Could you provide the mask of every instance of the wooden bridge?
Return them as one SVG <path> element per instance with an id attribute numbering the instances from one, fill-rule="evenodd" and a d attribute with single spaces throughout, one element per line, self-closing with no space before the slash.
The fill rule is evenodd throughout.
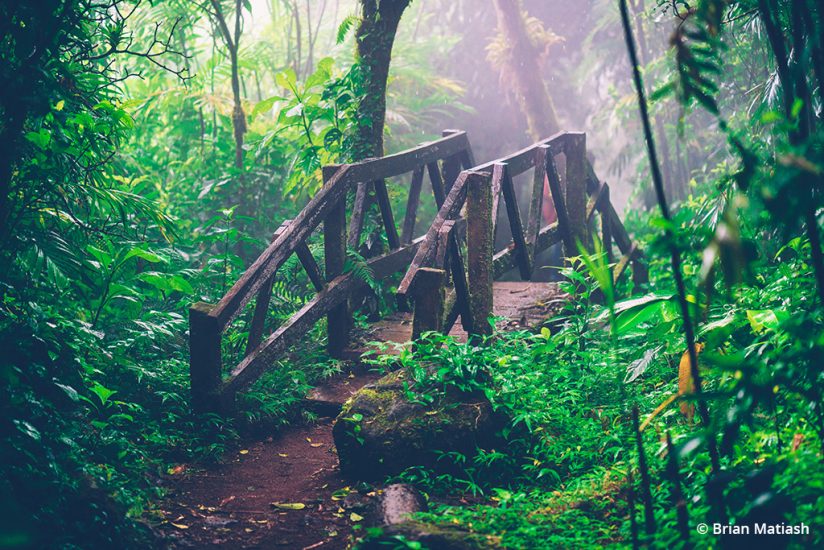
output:
<path id="1" fill-rule="evenodd" d="M 347 248 L 358 249 L 372 190 L 375 195 L 389 251 L 367 260 L 376 281 L 388 284 L 405 270 L 397 289 L 399 311 L 413 310 L 410 324 L 401 312 L 380 323 L 385 339 L 406 340 L 432 330 L 449 332 L 458 320 L 468 335 L 483 335 L 492 332 L 488 320 L 493 313 L 514 317 L 522 311 L 505 297 L 521 293 L 531 300 L 550 284 L 531 282 L 539 253 L 561 242 L 567 255 L 577 256 L 577 243 L 591 245 L 596 213 L 600 219 L 601 240 L 611 263 L 614 243 L 622 253 L 612 271 L 616 281 L 632 263 L 635 282 L 646 282 L 646 272 L 639 249 L 632 243 L 610 200 L 609 187 L 598 179 L 586 157 L 586 138 L 584 133 L 560 133 L 506 157 L 476 166 L 466 132 L 447 130 L 442 139 L 397 154 L 353 164 L 323 167 L 323 186 L 294 220 L 284 222 L 274 235 L 272 242 L 217 304 L 196 303 L 190 308 L 190 370 L 193 407 L 200 411 L 227 411 L 233 408 L 235 396 L 255 381 L 325 316 L 327 320 L 328 352 L 339 358 L 351 343 L 353 298 L 362 294 L 368 285 L 363 278 L 344 272 Z M 264 340 L 264 325 L 277 272 L 291 255 L 296 254 L 318 294 Z M 249 326 L 244 358 L 224 375 L 222 337 L 254 298 L 254 311 Z M 412 173 L 400 235 L 385 180 Z M 425 173 L 430 182 L 438 212 L 423 236 L 414 237 Z M 502 250 L 494 251 L 496 224 L 502 197 L 513 239 Z M 515 183 L 518 176 L 531 182 L 526 222 L 522 220 Z M 324 270 L 319 267 L 306 242 L 317 230 L 324 244 Z M 546 186 L 549 190 L 558 220 L 545 226 L 542 213 Z M 511 284 L 494 281 L 516 267 L 523 282 L 516 293 Z M 350 208 L 346 208 L 349 192 L 355 192 Z"/>

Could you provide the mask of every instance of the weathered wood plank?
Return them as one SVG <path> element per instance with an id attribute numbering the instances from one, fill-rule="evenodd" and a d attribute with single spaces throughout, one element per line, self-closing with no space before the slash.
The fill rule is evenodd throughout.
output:
<path id="1" fill-rule="evenodd" d="M 491 178 L 472 178 L 467 181 L 466 212 L 467 224 L 468 285 L 469 291 L 469 309 L 473 322 L 471 334 L 488 335 L 492 334 L 492 327 L 488 321 L 493 312 L 492 264 L 494 243 L 492 214 L 493 202 Z"/>
<path id="2" fill-rule="evenodd" d="M 413 171 L 416 167 L 438 161 L 457 154 L 468 149 L 469 144 L 466 132 L 460 131 L 429 143 L 398 153 L 349 165 L 350 171 L 347 176 L 351 183 L 386 179 L 399 176 Z"/>
<path id="3" fill-rule="evenodd" d="M 587 199 L 587 175 L 586 134 L 578 134 L 571 137 L 567 144 L 565 152 L 566 162 L 566 184 L 565 203 L 570 226 L 570 230 L 575 240 L 581 243 L 587 250 L 591 250 L 591 241 L 586 213 Z"/>
<path id="4" fill-rule="evenodd" d="M 602 237 L 602 245 L 606 254 L 607 263 L 612 263 L 614 259 L 613 249 L 612 228 L 612 223 L 608 216 L 604 213 L 611 204 L 610 195 L 610 190 L 608 185 L 604 184 L 600 204 L 597 209 L 601 212 L 600 217 Z"/>
<path id="5" fill-rule="evenodd" d="M 493 201 L 492 210 L 493 232 L 493 242 L 497 242 L 498 228 L 498 221 L 500 205 L 500 201 L 502 186 L 502 180 L 504 176 L 505 165 L 497 164 L 493 166 L 492 177 L 492 187 Z"/>
<path id="6" fill-rule="evenodd" d="M 464 170 L 471 170 L 475 165 L 475 161 L 471 146 L 467 135 L 466 147 L 459 154 L 461 165 Z M 442 136 L 446 137 L 454 134 L 465 133 L 464 131 L 457 129 L 447 129 L 442 132 Z"/>
<path id="7" fill-rule="evenodd" d="M 282 355 L 289 347 L 305 337 L 306 333 L 326 314 L 342 306 L 353 291 L 366 283 L 350 275 L 342 275 L 330 282 L 325 290 L 321 292 L 279 328 L 259 347 L 236 366 L 232 371 L 230 377 L 224 385 L 223 394 L 231 395 L 250 385 Z"/>
<path id="8" fill-rule="evenodd" d="M 606 182 L 601 182 L 595 192 L 591 194 L 588 200 L 586 210 L 586 219 L 587 223 L 590 223 L 596 211 L 600 209 L 601 205 L 603 204 L 604 196 L 608 194 L 608 188 Z"/>
<path id="9" fill-rule="evenodd" d="M 412 176 L 407 203 L 401 238 L 402 244 L 408 244 L 414 238 L 414 234 L 417 214 L 422 186 L 424 171 L 423 165 L 415 169 Z"/>
<path id="10" fill-rule="evenodd" d="M 457 300 L 456 305 L 460 313 L 462 326 L 466 332 L 470 333 L 474 332 L 474 319 L 470 305 L 470 293 L 467 281 L 467 276 L 463 257 L 459 246 L 456 231 L 449 232 L 449 241 L 448 250 L 450 270 L 452 274 L 452 281 L 455 289 Z M 472 179 L 471 177 L 466 181 L 468 182 Z"/>
<path id="11" fill-rule="evenodd" d="M 602 212 L 610 221 L 613 234 L 613 239 L 618 246 L 622 253 L 627 253 L 632 245 L 631 239 L 612 204 L 605 204 Z M 600 181 L 597 177 L 591 164 L 587 161 L 587 188 L 589 192 L 595 192 L 600 185 Z"/>
<path id="12" fill-rule="evenodd" d="M 342 201 L 348 189 L 347 175 L 349 168 L 345 166 L 336 171 L 295 219 L 288 229 L 262 253 L 218 303 L 209 315 L 216 318 L 222 332 L 248 302 L 252 299 L 265 283 L 294 251 L 300 242 L 304 242 L 330 211 Z"/>
<path id="13" fill-rule="evenodd" d="M 340 200 L 336 206 L 329 212 L 324 221 L 324 234 L 325 268 L 327 281 L 334 280 L 343 273 L 346 257 L 346 216 L 345 201 Z M 351 320 L 348 304 L 344 301 L 330 310 L 327 316 L 328 352 L 333 357 L 340 357 L 348 343 Z"/>
<path id="14" fill-rule="evenodd" d="M 256 298 L 253 318 L 251 322 L 244 355 L 248 355 L 259 345 L 262 340 L 267 312 L 270 304 L 275 275 L 274 273 L 261 288 Z M 292 220 L 285 220 L 275 232 L 270 242 L 274 242 L 288 227 Z"/>
<path id="15" fill-rule="evenodd" d="M 462 172 L 429 228 L 423 242 L 405 275 L 399 285 L 397 294 L 403 300 L 409 292 L 413 280 L 418 269 L 422 267 L 431 267 L 436 251 L 436 243 L 441 226 L 449 219 L 456 219 L 464 202 L 466 190 L 466 180 L 472 172 Z"/>
<path id="16" fill-rule="evenodd" d="M 543 214 L 542 210 L 543 200 L 544 183 L 546 178 L 546 158 L 550 151 L 549 147 L 545 145 L 540 145 L 535 150 L 535 165 L 531 198 L 529 205 L 528 223 L 525 232 L 525 238 L 530 250 L 530 256 L 534 258 L 534 245 L 543 222 Z"/>
<path id="17" fill-rule="evenodd" d="M 443 205 L 446 196 L 440 168 L 437 162 L 433 162 L 426 165 L 437 208 L 440 209 Z"/>
<path id="18" fill-rule="evenodd" d="M 636 246 L 633 242 L 629 252 L 624 255 L 615 266 L 613 269 L 613 281 L 617 283 L 617 282 L 626 270 L 630 262 L 636 253 Z"/>
<path id="19" fill-rule="evenodd" d="M 345 303 L 349 296 L 368 284 L 364 281 L 348 273 L 337 277 L 269 337 L 251 354 L 245 358 L 232 370 L 229 379 L 223 384 L 223 394 L 230 396 L 251 384 L 283 354 L 288 348 L 304 338 L 306 333 L 326 314 Z M 377 279 L 382 279 L 398 271 L 408 264 L 419 246 L 423 241 L 423 237 L 400 249 L 377 258 L 371 259 L 367 263 L 374 273 Z"/>
<path id="20" fill-rule="evenodd" d="M 385 180 L 379 179 L 374 182 L 374 186 L 381 215 L 389 246 L 392 251 L 400 247 L 400 240 L 391 207 L 391 204 Z"/>
<path id="21" fill-rule="evenodd" d="M 222 372 L 221 329 L 216 318 L 210 314 L 214 306 L 202 302 L 198 302 L 191 306 L 189 312 L 190 381 L 190 385 L 193 409 L 199 412 L 219 412 L 222 407 L 219 391 L 221 386 Z"/>
<path id="22" fill-rule="evenodd" d="M 532 265 L 529 250 L 525 238 L 518 204 L 511 173 L 509 169 L 508 165 L 504 165 L 504 174 L 501 182 L 501 186 L 514 243 L 517 263 L 519 270 L 522 279 L 527 280 L 531 279 Z"/>
<path id="23" fill-rule="evenodd" d="M 318 265 L 307 244 L 303 241 L 296 249 L 296 253 L 301 263 L 316 291 L 321 291 L 325 285 L 324 277 Z"/>
<path id="24" fill-rule="evenodd" d="M 574 235 L 570 229 L 570 221 L 568 216 L 564 194 L 561 182 L 554 159 L 554 154 L 547 155 L 547 173 L 549 186 L 557 216 L 559 229 L 564 248 L 565 255 L 570 256 L 577 256 L 577 250 Z"/>
<path id="25" fill-rule="evenodd" d="M 494 255 L 492 263 L 493 278 L 497 279 L 510 270 L 516 267 L 516 257 L 514 244 L 511 241 L 508 246 Z M 541 229 L 536 242 L 536 254 L 541 252 L 558 243 L 561 242 L 560 232 L 558 228 L 558 221 Z"/>
<path id="26" fill-rule="evenodd" d="M 425 237 L 421 236 L 408 245 L 404 246 L 399 249 L 369 260 L 366 262 L 373 272 L 375 280 L 382 280 L 390 277 L 400 271 L 408 268 L 410 263 L 414 258 L 416 253 L 420 246 L 424 241 Z"/>
<path id="27" fill-rule="evenodd" d="M 461 171 L 462 162 L 459 155 L 453 155 L 443 160 L 442 167 L 442 174 L 445 186 L 445 193 L 448 194 Z"/>
<path id="28" fill-rule="evenodd" d="M 415 297 L 412 333 L 412 339 L 417 341 L 424 332 L 442 331 L 444 297 L 446 273 L 443 269 L 422 268 L 415 279 L 413 291 Z"/>
<path id="29" fill-rule="evenodd" d="M 535 143 L 519 151 L 505 157 L 485 163 L 473 168 L 473 171 L 478 171 L 490 173 L 495 163 L 508 164 L 512 177 L 515 177 L 534 167 L 535 157 L 535 149 L 543 145 L 549 146 L 556 155 L 565 152 L 567 143 L 576 136 L 581 134 L 577 133 L 562 132 L 550 137 Z"/>
<path id="30" fill-rule="evenodd" d="M 356 191 L 349 223 L 349 233 L 347 241 L 347 247 L 354 250 L 359 249 L 362 234 L 364 219 L 368 210 L 371 205 L 370 194 L 371 182 L 359 182 L 356 187 Z"/>
<path id="31" fill-rule="evenodd" d="M 436 249 L 434 262 L 432 267 L 445 270 L 449 259 L 448 253 L 450 240 L 450 236 L 455 226 L 456 220 L 447 220 L 441 227 L 438 233 L 438 238 L 436 242 Z"/>

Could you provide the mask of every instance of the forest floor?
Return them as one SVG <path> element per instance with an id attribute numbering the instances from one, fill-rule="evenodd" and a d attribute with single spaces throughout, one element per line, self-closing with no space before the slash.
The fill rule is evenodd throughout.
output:
<path id="1" fill-rule="evenodd" d="M 207 468 L 183 464 L 173 468 L 167 479 L 168 495 L 159 507 L 164 519 L 158 529 L 170 547 L 221 549 L 252 548 L 274 548 L 335 550 L 348 548 L 362 528 L 358 506 L 373 493 L 371 487 L 344 478 L 340 471 L 332 433 L 334 419 L 343 403 L 356 391 L 380 376 L 361 363 L 361 355 L 368 346 L 350 352 L 351 374 L 334 377 L 311 392 L 307 399 L 307 408 L 318 414 L 318 421 L 291 424 L 272 436 L 245 439 L 235 448 L 227 452 L 222 463 Z M 567 298 L 554 283 L 495 282 L 495 314 L 500 319 L 499 330 L 539 327 Z M 370 326 L 370 332 L 361 342 L 405 343 L 411 339 L 411 314 L 395 313 Z M 465 342 L 467 335 L 457 322 L 450 335 Z"/>
<path id="2" fill-rule="evenodd" d="M 190 468 L 183 464 L 169 484 L 169 495 L 160 505 L 166 521 L 158 528 L 173 548 L 203 548 L 226 549 L 245 548 L 344 549 L 350 545 L 358 517 L 346 509 L 345 496 L 351 483 L 341 476 L 332 435 L 333 418 L 322 417 L 314 422 L 304 422 L 286 427 L 273 437 L 246 440 L 234 450 L 227 453 L 224 463 L 207 469 Z M 357 389 L 377 378 L 373 373 L 362 373 L 334 379 L 321 387 L 324 403 L 343 402 Z"/>

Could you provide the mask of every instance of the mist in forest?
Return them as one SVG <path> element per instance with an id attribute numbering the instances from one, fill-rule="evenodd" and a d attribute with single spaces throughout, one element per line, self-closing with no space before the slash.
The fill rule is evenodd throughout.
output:
<path id="1" fill-rule="evenodd" d="M 824 240 L 824 4 L 819 0 L 37 0 L 0 3 L 0 548 L 281 548 L 339 550 L 395 548 L 824 548 Z"/>

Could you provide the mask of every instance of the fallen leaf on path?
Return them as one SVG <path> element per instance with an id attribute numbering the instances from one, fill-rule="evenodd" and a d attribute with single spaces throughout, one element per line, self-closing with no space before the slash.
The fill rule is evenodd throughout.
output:
<path id="1" fill-rule="evenodd" d="M 181 464 L 176 466 L 168 468 L 167 473 L 170 475 L 178 475 L 185 471 L 186 469 L 186 465 Z"/>
<path id="2" fill-rule="evenodd" d="M 245 450 L 240 450 L 239 453 L 243 455 L 248 454 L 249 452 L 249 450 L 243 449 Z"/>
<path id="3" fill-rule="evenodd" d="M 323 446 L 323 443 L 311 443 L 310 446 L 314 448 L 317 448 Z"/>
<path id="4" fill-rule="evenodd" d="M 350 515 L 350 520 L 353 522 L 359 522 L 363 520 L 364 518 L 358 514 L 354 512 L 353 511 Z"/>
<path id="5" fill-rule="evenodd" d="M 236 498 L 233 494 L 232 496 L 227 497 L 220 501 L 219 506 L 220 507 L 224 506 L 235 499 Z"/>
<path id="6" fill-rule="evenodd" d="M 179 529 L 183 529 L 184 530 L 189 528 L 189 526 L 182 524 L 176 523 L 172 523 L 170 524 Z"/>
<path id="7" fill-rule="evenodd" d="M 278 456 L 283 457 L 288 457 L 288 454 L 284 453 L 278 453 Z"/>
<path id="8" fill-rule="evenodd" d="M 270 504 L 273 507 L 284 510 L 302 510 L 307 506 L 303 503 L 282 503 L 274 502 Z"/>

